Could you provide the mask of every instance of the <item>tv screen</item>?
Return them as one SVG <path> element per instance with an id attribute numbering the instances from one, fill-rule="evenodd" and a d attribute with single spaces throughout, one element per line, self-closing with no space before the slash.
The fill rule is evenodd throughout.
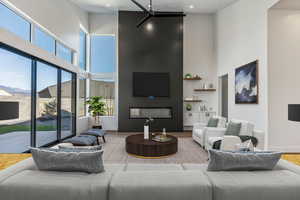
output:
<path id="1" fill-rule="evenodd" d="M 169 93 L 170 81 L 169 73 L 152 73 L 134 72 L 133 75 L 133 96 L 136 97 L 169 97 Z"/>

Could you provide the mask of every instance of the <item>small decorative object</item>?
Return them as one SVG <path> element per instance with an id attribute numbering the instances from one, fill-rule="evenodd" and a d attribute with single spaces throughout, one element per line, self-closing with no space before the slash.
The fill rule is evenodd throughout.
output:
<path id="1" fill-rule="evenodd" d="M 214 88 L 214 86 L 211 82 L 211 84 L 209 84 L 209 88 L 212 89 Z"/>
<path id="2" fill-rule="evenodd" d="M 206 83 L 203 84 L 203 89 L 207 89 L 208 88 Z"/>
<path id="3" fill-rule="evenodd" d="M 187 104 L 186 106 L 186 110 L 189 111 L 193 110 L 192 109 L 192 105 L 191 104 Z"/>
<path id="4" fill-rule="evenodd" d="M 163 128 L 163 134 L 162 132 L 163 136 L 167 137 L 165 136 L 167 136 L 166 130 L 167 129 Z"/>
<path id="5" fill-rule="evenodd" d="M 258 104 L 258 61 L 259 60 L 255 61 L 240 67 L 235 70 L 235 103 L 238 104 Z"/>
<path id="6" fill-rule="evenodd" d="M 195 80 L 196 79 L 199 79 L 201 77 L 198 75 L 194 75 Z"/>
<path id="7" fill-rule="evenodd" d="M 100 126 L 101 124 L 100 120 L 100 116 L 103 116 L 105 114 L 106 110 L 106 106 L 104 102 L 103 101 L 103 97 L 99 96 L 92 96 L 94 97 L 90 97 L 86 102 L 88 106 L 88 112 L 94 117 L 95 121 L 95 125 Z"/>
<path id="8" fill-rule="evenodd" d="M 189 73 L 188 72 L 185 76 L 186 79 L 188 79 L 192 78 L 192 75 Z"/>
<path id="9" fill-rule="evenodd" d="M 150 124 L 155 120 L 151 118 L 149 118 L 145 121 L 144 126 L 144 139 L 147 140 L 151 140 L 152 136 L 150 128 Z"/>

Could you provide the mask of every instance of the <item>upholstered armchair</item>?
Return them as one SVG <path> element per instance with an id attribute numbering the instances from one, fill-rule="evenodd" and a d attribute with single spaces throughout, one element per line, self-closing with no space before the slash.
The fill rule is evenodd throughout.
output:
<path id="1" fill-rule="evenodd" d="M 219 135 L 219 133 L 222 133 L 226 131 L 226 118 L 218 116 L 213 117 L 216 118 L 218 118 L 218 124 L 216 128 L 209 127 L 208 128 L 206 123 L 197 123 L 193 125 L 193 132 L 192 136 L 194 140 L 195 141 L 200 144 L 204 149 L 205 145 L 206 137 L 207 134 L 214 135 Z"/>
<path id="2" fill-rule="evenodd" d="M 205 143 L 205 147 L 208 151 L 208 149 L 212 149 L 213 146 L 216 141 L 223 140 L 224 134 L 225 136 L 226 128 L 217 132 L 207 133 L 206 132 Z M 237 123 L 241 123 L 241 127 L 239 135 L 240 136 L 244 135 L 245 136 L 253 136 L 254 126 L 254 124 L 250 122 L 242 120 L 240 120 L 232 119 L 231 122 Z M 239 140 L 234 140 L 237 141 Z"/>

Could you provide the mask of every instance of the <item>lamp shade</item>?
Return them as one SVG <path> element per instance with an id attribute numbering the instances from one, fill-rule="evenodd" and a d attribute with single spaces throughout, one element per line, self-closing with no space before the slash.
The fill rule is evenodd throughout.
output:
<path id="1" fill-rule="evenodd" d="M 300 104 L 289 104 L 288 107 L 288 120 L 293 121 L 300 122 Z"/>

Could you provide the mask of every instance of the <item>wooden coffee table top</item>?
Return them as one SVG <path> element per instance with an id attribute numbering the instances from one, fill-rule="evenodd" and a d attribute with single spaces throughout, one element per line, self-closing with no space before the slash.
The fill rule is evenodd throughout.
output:
<path id="1" fill-rule="evenodd" d="M 153 158 L 166 156 L 171 155 L 176 153 L 178 148 L 178 140 L 175 136 L 167 135 L 173 140 L 171 140 L 167 142 L 158 142 L 150 140 L 145 140 L 143 134 L 135 134 L 137 135 L 132 135 L 127 137 L 126 140 L 126 151 L 130 154 L 137 156 L 146 157 L 153 157 Z"/>

